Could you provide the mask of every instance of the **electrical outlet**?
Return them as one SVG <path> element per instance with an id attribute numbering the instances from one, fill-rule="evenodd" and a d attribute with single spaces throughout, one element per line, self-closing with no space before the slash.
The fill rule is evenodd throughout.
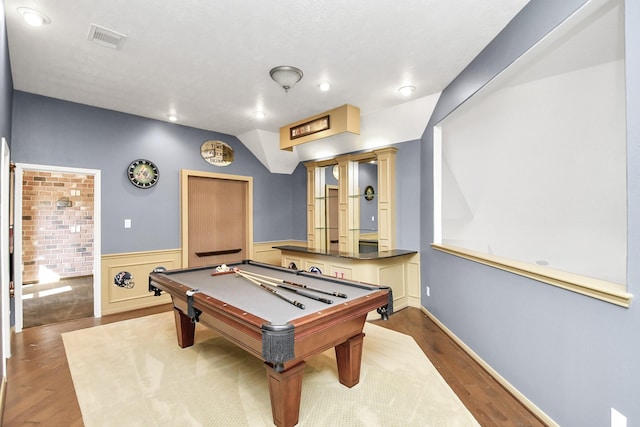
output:
<path id="1" fill-rule="evenodd" d="M 430 287 L 428 286 L 426 286 L 426 293 L 427 297 L 430 297 Z"/>
<path id="2" fill-rule="evenodd" d="M 611 407 L 611 427 L 627 427 L 627 418 L 622 414 L 615 409 Z"/>
<path id="3" fill-rule="evenodd" d="M 131 228 L 131 219 L 125 219 L 124 222 L 124 228 Z"/>

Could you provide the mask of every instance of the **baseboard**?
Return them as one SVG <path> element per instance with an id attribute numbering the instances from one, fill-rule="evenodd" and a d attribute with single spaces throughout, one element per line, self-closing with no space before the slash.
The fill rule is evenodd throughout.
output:
<path id="1" fill-rule="evenodd" d="M 490 375 L 538 418 L 550 427 L 559 427 L 559 425 L 532 402 L 505 379 L 478 355 L 441 322 L 431 313 L 425 307 L 421 306 L 420 309 L 435 323 L 473 359 Z"/>

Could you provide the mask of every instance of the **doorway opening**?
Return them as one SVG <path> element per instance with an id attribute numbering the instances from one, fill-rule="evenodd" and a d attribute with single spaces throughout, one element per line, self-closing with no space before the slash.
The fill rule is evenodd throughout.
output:
<path id="1" fill-rule="evenodd" d="M 36 165 L 18 165 L 16 167 L 16 196 L 15 263 L 17 267 L 15 281 L 15 325 L 16 333 L 27 327 L 86 317 L 100 317 L 100 221 L 100 171 L 93 170 Z"/>

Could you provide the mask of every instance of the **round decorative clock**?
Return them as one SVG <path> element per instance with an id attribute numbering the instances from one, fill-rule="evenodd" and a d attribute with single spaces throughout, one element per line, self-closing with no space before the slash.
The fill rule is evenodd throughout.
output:
<path id="1" fill-rule="evenodd" d="M 365 188 L 364 197 L 367 201 L 369 201 L 373 200 L 375 193 L 374 188 L 370 185 Z"/>
<path id="2" fill-rule="evenodd" d="M 155 185 L 159 178 L 159 171 L 157 167 L 153 162 L 143 159 L 139 159 L 132 162 L 129 166 L 127 171 L 128 177 L 132 184 L 139 188 L 149 188 Z"/>

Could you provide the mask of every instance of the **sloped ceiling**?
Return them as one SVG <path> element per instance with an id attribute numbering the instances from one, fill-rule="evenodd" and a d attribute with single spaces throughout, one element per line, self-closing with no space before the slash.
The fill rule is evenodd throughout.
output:
<path id="1" fill-rule="evenodd" d="M 221 2 L 189 0 L 84 0 L 80 1 L 4 0 L 13 84 L 18 90 L 165 121 L 170 113 L 178 115 L 178 124 L 235 135 L 273 172 L 288 173 L 291 164 L 332 153 L 337 154 L 364 148 L 374 139 L 396 142 L 419 138 L 439 93 L 522 8 L 529 0 L 439 0 L 408 0 L 396 3 L 387 0 L 317 1 L 283 0 L 245 0 Z M 274 142 L 281 126 L 348 103 L 361 108 L 363 135 L 350 142 L 335 136 L 283 154 Z M 269 78 L 269 70 L 278 65 L 293 65 L 303 70 L 304 78 L 287 93 Z M 91 24 L 96 24 L 127 36 L 119 49 L 111 49 L 87 40 Z M 46 15 L 52 22 L 39 28 L 27 26 L 18 12 L 19 7 L 35 8 Z M 407 84 L 417 88 L 409 98 L 402 97 L 397 89 Z M 318 85 L 325 80 L 331 84 L 331 90 L 322 93 Z M 254 112 L 263 110 L 265 118 L 256 120 Z"/>

